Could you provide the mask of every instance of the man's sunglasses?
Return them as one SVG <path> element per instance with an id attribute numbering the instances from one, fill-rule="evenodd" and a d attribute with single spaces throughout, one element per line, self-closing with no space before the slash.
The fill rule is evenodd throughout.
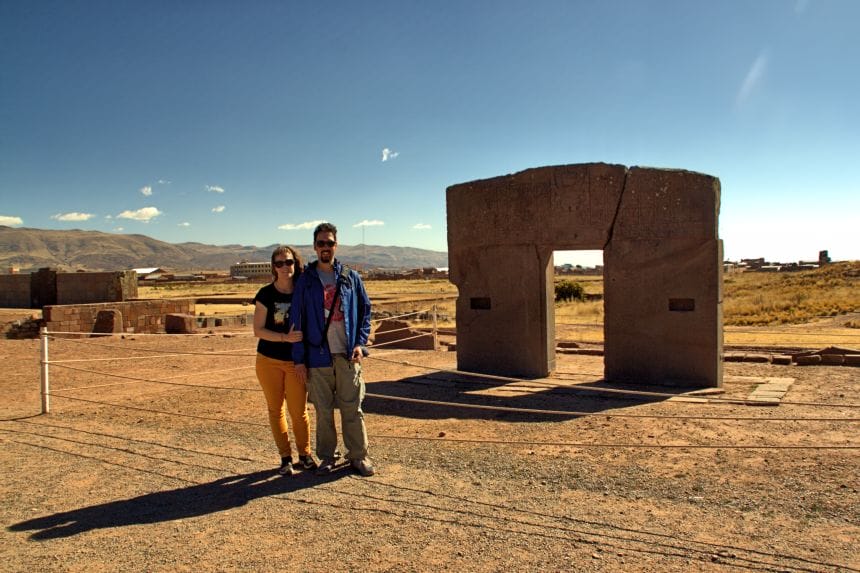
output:
<path id="1" fill-rule="evenodd" d="M 287 266 L 293 266 L 295 261 L 292 259 L 287 259 L 285 260 L 281 260 L 273 261 L 273 265 L 278 268 L 280 268 L 286 265 Z"/>
<path id="2" fill-rule="evenodd" d="M 327 247 L 330 248 L 335 246 L 336 245 L 336 241 L 332 240 L 317 240 L 316 243 L 316 247 L 321 248 Z"/>

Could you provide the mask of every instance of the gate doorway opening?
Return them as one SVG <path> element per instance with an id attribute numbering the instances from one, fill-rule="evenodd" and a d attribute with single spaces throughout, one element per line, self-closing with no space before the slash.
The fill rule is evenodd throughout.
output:
<path id="1" fill-rule="evenodd" d="M 574 354 L 587 351 L 594 354 L 602 353 L 604 340 L 603 257 L 603 250 L 578 250 L 574 251 L 553 251 L 555 307 L 554 308 L 555 343 L 556 353 Z"/>

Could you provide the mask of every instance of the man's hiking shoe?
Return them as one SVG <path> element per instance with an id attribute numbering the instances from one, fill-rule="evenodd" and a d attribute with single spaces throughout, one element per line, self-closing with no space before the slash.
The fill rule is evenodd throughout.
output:
<path id="1" fill-rule="evenodd" d="M 299 455 L 299 465 L 305 470 L 314 470 L 318 468 L 318 465 L 311 455 Z"/>
<path id="2" fill-rule="evenodd" d="M 278 470 L 278 473 L 283 476 L 289 476 L 294 473 L 292 460 L 291 456 L 281 457 L 281 464 Z"/>
<path id="3" fill-rule="evenodd" d="M 322 459 L 319 466 L 316 470 L 316 475 L 321 476 L 327 475 L 331 474 L 334 469 L 335 463 L 335 459 Z"/>
<path id="4" fill-rule="evenodd" d="M 352 460 L 351 463 L 353 469 L 363 477 L 369 477 L 375 474 L 375 471 L 371 463 L 365 457 L 364 459 Z"/>

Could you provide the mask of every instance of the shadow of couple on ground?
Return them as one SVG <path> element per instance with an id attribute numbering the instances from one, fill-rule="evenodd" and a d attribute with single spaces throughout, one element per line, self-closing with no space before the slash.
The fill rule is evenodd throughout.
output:
<path id="1" fill-rule="evenodd" d="M 246 505 L 249 501 L 263 497 L 288 494 L 296 491 L 341 479 L 352 472 L 348 464 L 339 464 L 332 473 L 326 476 L 316 476 L 312 471 L 299 473 L 289 477 L 280 476 L 275 469 L 225 477 L 210 482 L 150 493 L 128 499 L 118 500 L 26 520 L 8 527 L 9 531 L 35 531 L 29 537 L 34 540 L 47 540 L 68 537 L 96 529 L 163 522 L 195 517 L 228 510 Z"/>

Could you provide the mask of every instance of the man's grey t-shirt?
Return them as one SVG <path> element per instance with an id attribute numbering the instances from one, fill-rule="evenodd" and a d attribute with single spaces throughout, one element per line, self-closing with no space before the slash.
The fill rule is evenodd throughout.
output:
<path id="1" fill-rule="evenodd" d="M 330 352 L 333 354 L 348 354 L 347 348 L 344 315 L 342 306 L 342 302 L 338 296 L 337 304 L 328 330 L 327 337 Z M 317 271 L 323 286 L 324 292 L 324 318 L 328 321 L 328 315 L 334 298 L 336 286 L 335 275 L 334 271 L 330 272 L 326 272 L 318 268 Z"/>

